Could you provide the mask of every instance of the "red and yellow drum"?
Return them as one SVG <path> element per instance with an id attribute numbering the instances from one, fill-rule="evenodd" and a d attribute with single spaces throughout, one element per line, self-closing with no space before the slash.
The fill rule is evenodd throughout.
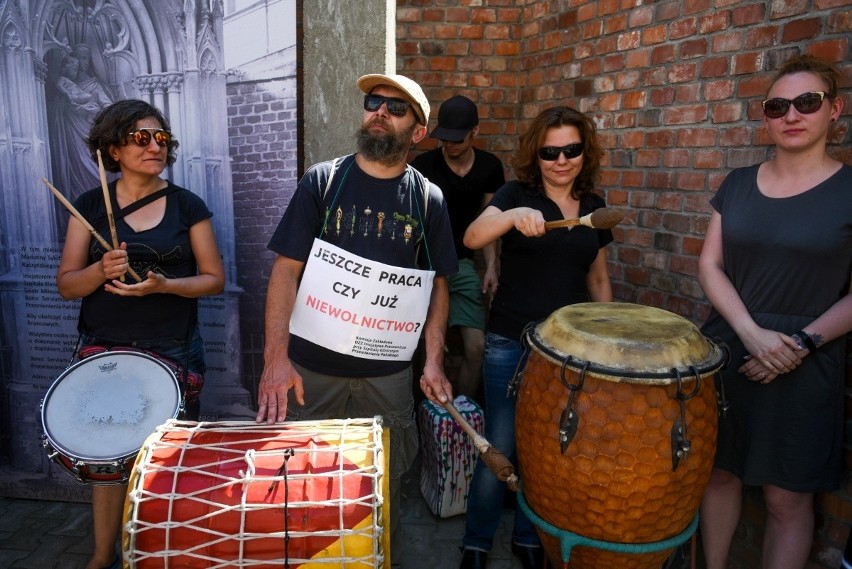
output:
<path id="1" fill-rule="evenodd" d="M 125 512 L 122 546 L 126 568 L 194 568 L 229 567 L 325 569 L 329 567 L 365 568 L 390 567 L 388 519 L 389 514 L 386 439 L 379 419 L 363 419 L 292 422 L 269 426 L 243 422 L 201 423 L 169 421 L 148 439 L 138 455 L 131 477 Z"/>
<path id="2" fill-rule="evenodd" d="M 725 353 L 702 335 L 688 320 L 664 310 L 631 304 L 605 303 L 584 303 L 561 308 L 525 335 L 531 349 L 518 393 L 516 434 L 523 498 L 533 513 L 550 525 L 590 539 L 615 544 L 644 544 L 665 541 L 684 532 L 694 519 L 711 471 L 715 452 L 717 425 L 717 403 L 712 377 L 723 364 Z M 660 569 L 672 548 L 651 553 L 625 553 L 617 547 L 610 550 L 583 546 L 565 555 L 558 539 L 538 528 L 549 558 L 559 568 L 567 556 L 574 569 Z"/>

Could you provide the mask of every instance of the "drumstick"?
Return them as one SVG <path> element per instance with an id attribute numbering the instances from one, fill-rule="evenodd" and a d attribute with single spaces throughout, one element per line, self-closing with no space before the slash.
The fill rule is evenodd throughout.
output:
<path id="1" fill-rule="evenodd" d="M 479 451 L 481 457 L 486 465 L 495 475 L 500 480 L 506 483 L 509 489 L 516 492 L 518 488 L 518 479 L 514 472 L 514 467 L 504 454 L 497 450 L 484 437 L 480 435 L 458 411 L 450 400 L 442 404 L 453 418 L 462 428 L 471 439 Z"/>
<path id="2" fill-rule="evenodd" d="M 569 228 L 581 225 L 597 229 L 610 229 L 622 221 L 624 215 L 618 211 L 608 208 L 600 208 L 589 214 L 583 216 L 578 219 L 567 219 L 545 222 L 545 229 L 548 230 L 558 228 Z"/>
<path id="3" fill-rule="evenodd" d="M 111 201 L 109 193 L 107 180 L 100 150 L 101 149 L 96 150 L 100 178 L 106 209 L 110 233 L 113 245 L 113 249 L 118 249 L 119 245 Z M 125 281 L 123 273 L 119 278 L 123 282 Z"/>
<path id="4" fill-rule="evenodd" d="M 74 207 L 46 178 L 42 178 L 42 180 L 56 197 L 76 219 L 81 222 L 84 226 L 98 241 L 108 252 L 114 248 L 106 242 L 103 238 L 79 212 Z M 128 267 L 128 273 L 138 282 L 142 282 L 141 278 L 132 268 Z"/>

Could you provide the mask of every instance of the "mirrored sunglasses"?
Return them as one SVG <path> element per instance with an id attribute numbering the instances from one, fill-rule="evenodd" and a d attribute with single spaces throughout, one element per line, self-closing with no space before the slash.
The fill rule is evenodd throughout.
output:
<path id="1" fill-rule="evenodd" d="M 803 93 L 791 100 L 782 98 L 774 98 L 762 101 L 762 105 L 765 116 L 771 119 L 781 118 L 787 114 L 791 104 L 795 107 L 796 111 L 802 114 L 810 114 L 814 113 L 820 109 L 827 93 L 820 91 Z"/>
<path id="2" fill-rule="evenodd" d="M 557 161 L 561 152 L 567 159 L 576 158 L 583 153 L 583 142 L 578 142 L 561 147 L 551 146 L 545 146 L 539 149 L 538 156 L 541 160 L 548 161 Z"/>
<path id="3" fill-rule="evenodd" d="M 387 109 L 390 114 L 400 117 L 404 116 L 412 104 L 403 99 L 391 97 L 387 97 L 375 94 L 367 94 L 364 98 L 364 110 L 371 112 L 378 111 L 383 104 L 387 104 Z"/>
<path id="4" fill-rule="evenodd" d="M 172 138 L 172 135 L 168 132 L 162 129 L 148 128 L 143 128 L 129 132 L 127 136 L 131 138 L 136 145 L 143 147 L 149 146 L 152 137 L 159 147 L 166 147 Z"/>

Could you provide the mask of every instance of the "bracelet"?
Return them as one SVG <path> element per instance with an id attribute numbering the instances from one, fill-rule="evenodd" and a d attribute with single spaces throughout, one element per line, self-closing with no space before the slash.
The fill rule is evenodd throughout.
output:
<path id="1" fill-rule="evenodd" d="M 814 352 L 817 350 L 817 346 L 811 336 L 802 330 L 800 330 L 794 334 L 794 335 L 799 337 L 810 352 Z"/>

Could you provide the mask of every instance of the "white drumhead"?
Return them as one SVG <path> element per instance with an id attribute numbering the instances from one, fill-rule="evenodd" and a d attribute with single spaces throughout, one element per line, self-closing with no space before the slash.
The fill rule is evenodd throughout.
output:
<path id="1" fill-rule="evenodd" d="M 42 419 L 45 434 L 56 449 L 70 457 L 86 460 L 98 461 L 127 457 L 136 454 L 147 437 L 162 423 L 177 416 L 180 402 L 179 385 L 172 371 L 161 362 L 147 355 L 134 352 L 113 351 L 96 355 L 81 361 L 66 370 L 54 383 L 48 391 L 43 404 Z"/>

